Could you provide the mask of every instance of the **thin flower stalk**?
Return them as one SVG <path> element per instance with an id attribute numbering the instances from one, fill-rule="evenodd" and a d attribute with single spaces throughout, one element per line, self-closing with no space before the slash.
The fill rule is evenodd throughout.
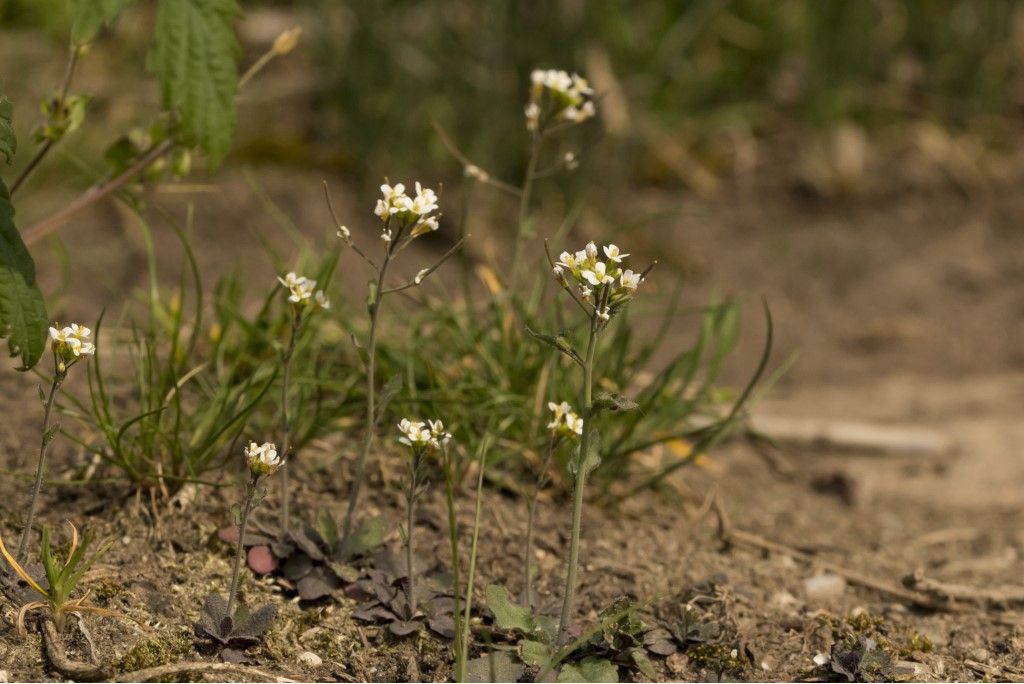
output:
<path id="1" fill-rule="evenodd" d="M 456 657 L 456 682 L 466 682 L 470 635 L 472 604 L 477 558 L 482 505 L 482 495 L 487 453 L 490 447 L 491 438 L 486 434 L 479 447 L 478 476 L 476 491 L 472 537 L 466 586 L 465 603 L 463 610 L 461 646 L 461 655 Z"/>
<path id="2" fill-rule="evenodd" d="M 281 446 L 280 453 L 287 455 L 290 449 L 291 435 L 290 408 L 290 390 L 291 364 L 301 331 L 309 316 L 316 310 L 330 308 L 330 301 L 322 290 L 316 290 L 317 281 L 291 273 L 277 279 L 287 292 L 291 315 L 291 323 L 288 343 L 281 350 L 282 379 L 281 414 L 278 439 Z M 281 468 L 280 487 L 281 504 L 279 521 L 282 535 L 290 529 L 290 496 L 289 469 L 286 465 Z"/>
<path id="3" fill-rule="evenodd" d="M 427 455 L 434 452 L 445 452 L 452 435 L 446 431 L 441 420 L 416 421 L 404 419 L 397 425 L 402 435 L 398 440 L 410 449 L 411 455 L 407 465 L 406 490 L 406 529 L 405 533 L 406 551 L 407 593 L 408 619 L 415 616 L 417 606 L 415 584 L 414 549 L 415 504 L 421 493 L 421 475 Z"/>
<path id="4" fill-rule="evenodd" d="M 239 531 L 228 594 L 227 615 L 233 616 L 238 596 L 242 559 L 245 554 L 244 542 L 249 517 L 256 502 L 258 486 L 262 479 L 282 469 L 285 464 L 284 459 L 280 456 L 275 443 L 265 443 L 258 445 L 253 441 L 243 450 L 249 472 L 249 477 L 246 485 L 245 500 L 238 523 Z"/>
<path id="5" fill-rule="evenodd" d="M 386 183 L 381 186 L 382 198 L 377 201 L 374 212 L 381 222 L 381 237 L 384 253 L 380 266 L 353 242 L 350 230 L 338 220 L 325 185 L 325 194 L 329 210 L 337 228 L 337 235 L 361 257 L 376 273 L 376 278 L 371 284 L 367 304 L 370 321 L 366 349 L 366 426 L 362 446 L 357 460 L 352 484 L 342 525 L 341 548 L 342 554 L 346 553 L 362 489 L 365 483 L 367 462 L 372 448 L 380 418 L 376 382 L 376 356 L 381 309 L 385 295 L 418 286 L 461 245 L 461 240 L 434 265 L 420 270 L 412 280 L 400 286 L 387 288 L 386 281 L 389 267 L 397 254 L 418 237 L 438 230 L 440 217 L 437 193 L 416 182 L 414 195 L 407 194 L 405 186 L 400 183 L 393 185 Z"/>
<path id="6" fill-rule="evenodd" d="M 45 470 L 47 449 L 59 428 L 59 424 L 50 425 L 50 418 L 54 401 L 71 367 L 80 361 L 95 354 L 95 345 L 90 341 L 91 331 L 88 327 L 72 324 L 63 328 L 49 327 L 49 333 L 54 364 L 54 375 L 49 392 L 45 397 L 41 439 L 34 482 L 25 524 L 23 528 L 15 558 L 20 562 L 25 562 L 28 540 L 32 530 Z"/>
<path id="7" fill-rule="evenodd" d="M 456 465 L 452 451 L 445 445 L 442 450 L 442 465 L 448 514 L 449 541 L 452 559 L 452 578 L 453 616 L 455 635 L 454 642 L 454 649 L 456 657 L 456 681 L 461 683 L 460 671 L 462 651 L 461 644 L 463 638 L 462 629 L 462 617 L 460 607 L 461 579 L 461 560 L 459 551 L 457 515 L 455 496 Z"/>

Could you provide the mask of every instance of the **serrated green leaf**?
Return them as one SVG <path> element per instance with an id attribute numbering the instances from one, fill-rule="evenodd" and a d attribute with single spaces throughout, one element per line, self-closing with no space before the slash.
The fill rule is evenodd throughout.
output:
<path id="1" fill-rule="evenodd" d="M 110 25 L 124 8 L 134 0 L 72 0 L 71 4 L 72 18 L 72 42 L 78 46 L 93 40 L 101 27 Z"/>
<path id="2" fill-rule="evenodd" d="M 499 628 L 518 630 L 527 634 L 532 634 L 534 624 L 530 611 L 512 602 L 507 590 L 499 585 L 488 585 L 485 591 L 487 607 L 495 614 L 495 621 Z"/>
<path id="3" fill-rule="evenodd" d="M 528 640 L 524 640 L 520 642 L 521 654 L 521 659 L 528 665 L 545 668 L 549 666 L 551 659 L 551 651 L 548 645 L 540 642 Z"/>
<path id="4" fill-rule="evenodd" d="M 155 29 L 155 47 L 152 66 L 160 81 L 164 107 L 179 110 L 184 133 L 193 139 L 208 156 L 212 165 L 217 165 L 229 149 L 236 125 L 237 60 L 239 48 L 233 25 L 240 12 L 235 0 L 160 0 Z"/>
<path id="5" fill-rule="evenodd" d="M 13 127 L 13 105 L 3 92 L 3 82 L 0 80 L 0 155 L 3 155 L 7 164 L 10 165 L 14 160 L 17 148 L 17 142 Z"/>
<path id="6" fill-rule="evenodd" d="M 618 683 L 618 674 L 616 666 L 609 660 L 594 658 L 587 658 L 579 663 L 565 665 L 559 674 L 557 682 L 575 682 Z"/>
<path id="7" fill-rule="evenodd" d="M 14 209 L 7 186 L 0 179 L 0 338 L 7 338 L 11 356 L 20 356 L 22 363 L 20 370 L 28 370 L 37 363 L 45 348 L 48 324 L 44 301 L 36 280 L 34 263 L 14 223 Z"/>

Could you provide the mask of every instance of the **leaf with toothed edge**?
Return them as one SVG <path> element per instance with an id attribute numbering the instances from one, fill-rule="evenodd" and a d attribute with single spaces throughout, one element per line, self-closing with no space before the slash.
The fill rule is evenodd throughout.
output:
<path id="1" fill-rule="evenodd" d="M 159 0 L 155 30 L 155 49 L 150 63 L 160 82 L 163 106 L 179 111 L 184 132 L 193 139 L 208 156 L 213 166 L 218 165 L 229 149 L 236 126 L 236 96 L 238 81 L 236 61 L 240 51 L 233 25 L 241 13 L 235 0 Z"/>
<path id="2" fill-rule="evenodd" d="M 38 362 L 45 348 L 48 331 L 48 320 L 42 294 L 36 281 L 35 265 L 14 223 L 14 209 L 7 186 L 0 179 L 0 338 L 7 338 L 11 356 L 20 356 L 23 365 L 18 370 L 29 370 Z"/>

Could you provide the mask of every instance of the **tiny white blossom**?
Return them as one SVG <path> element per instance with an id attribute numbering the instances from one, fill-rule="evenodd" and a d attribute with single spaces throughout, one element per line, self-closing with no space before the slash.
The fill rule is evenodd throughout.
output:
<path id="1" fill-rule="evenodd" d="M 536 69 L 531 72 L 531 82 L 535 85 L 540 86 L 544 85 L 546 75 L 544 70 Z"/>
<path id="2" fill-rule="evenodd" d="M 94 355 L 96 346 L 89 340 L 92 331 L 87 327 L 76 324 L 72 324 L 59 329 L 49 326 L 49 334 L 54 351 L 65 361 L 84 356 Z"/>
<path id="3" fill-rule="evenodd" d="M 390 208 L 388 202 L 382 199 L 378 199 L 376 205 L 374 212 L 377 216 L 383 220 L 386 220 L 390 214 Z"/>
<path id="4" fill-rule="evenodd" d="M 579 162 L 576 156 L 573 152 L 566 152 L 563 158 L 563 163 L 566 169 L 570 171 L 574 170 L 579 167 Z"/>
<path id="5" fill-rule="evenodd" d="M 322 290 L 317 290 L 314 297 L 316 305 L 320 308 L 325 310 L 330 309 L 330 301 L 329 299 Z"/>
<path id="6" fill-rule="evenodd" d="M 610 307 L 605 307 L 597 312 L 598 317 L 607 322 L 610 318 Z"/>
<path id="7" fill-rule="evenodd" d="M 437 218 L 433 216 L 430 216 L 419 221 L 413 229 L 410 234 L 413 237 L 417 237 L 424 234 L 438 230 L 439 226 L 439 222 Z"/>
<path id="8" fill-rule="evenodd" d="M 583 420 L 580 416 L 573 412 L 569 412 L 565 417 L 565 424 L 568 429 L 578 435 L 582 435 L 583 429 Z"/>
<path id="9" fill-rule="evenodd" d="M 563 251 L 559 256 L 559 263 L 564 266 L 570 270 L 578 266 L 578 261 L 577 257 L 573 255 L 566 251 Z"/>
<path id="10" fill-rule="evenodd" d="M 432 446 L 439 448 L 447 443 L 452 439 L 452 435 L 444 429 L 444 426 L 441 420 L 427 420 L 432 437 Z"/>
<path id="11" fill-rule="evenodd" d="M 585 300 L 589 300 L 592 296 L 592 292 L 591 288 L 581 283 L 579 285 L 579 293 L 581 298 Z"/>
<path id="12" fill-rule="evenodd" d="M 607 266 L 604 262 L 598 261 L 589 269 L 583 270 L 581 274 L 584 279 L 594 286 L 613 283 L 614 279 L 607 271 Z"/>
<path id="13" fill-rule="evenodd" d="M 351 233 L 349 229 L 345 226 L 340 226 L 340 227 L 336 234 L 338 237 L 349 243 L 351 242 Z"/>
<path id="14" fill-rule="evenodd" d="M 622 288 L 630 292 L 634 292 L 637 289 L 642 277 L 641 273 L 635 273 L 629 269 L 625 269 L 620 276 L 620 281 Z"/>
<path id="15" fill-rule="evenodd" d="M 381 234 L 380 239 L 386 244 L 390 244 L 392 240 L 392 233 L 391 229 L 385 229 Z"/>
<path id="16" fill-rule="evenodd" d="M 419 271 L 414 278 L 414 284 L 419 285 L 423 280 L 430 272 L 430 268 L 424 268 Z"/>
<path id="17" fill-rule="evenodd" d="M 620 253 L 619 247 L 614 244 L 610 244 L 603 247 L 604 253 L 608 259 L 619 264 L 623 258 L 630 256 L 629 254 Z"/>
<path id="18" fill-rule="evenodd" d="M 598 252 L 596 244 L 592 240 L 585 245 L 585 251 L 588 257 L 592 258 L 596 258 Z"/>
<path id="19" fill-rule="evenodd" d="M 280 468 L 284 463 L 284 459 L 278 454 L 276 444 L 268 442 L 259 445 L 255 442 L 250 442 L 244 449 L 244 453 L 248 467 L 253 474 L 258 476 L 271 474 Z"/>
<path id="20" fill-rule="evenodd" d="M 297 276 L 294 272 L 290 272 L 283 277 L 278 277 L 278 281 L 289 290 L 289 294 L 288 301 L 297 304 L 301 304 L 313 298 L 316 282 L 303 276 Z"/>

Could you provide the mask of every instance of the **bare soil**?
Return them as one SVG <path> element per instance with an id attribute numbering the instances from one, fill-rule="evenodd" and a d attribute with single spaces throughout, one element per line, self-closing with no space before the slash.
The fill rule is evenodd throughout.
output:
<path id="1" fill-rule="evenodd" d="M 753 367 L 762 338 L 757 311 L 759 294 L 771 303 L 778 335 L 776 361 L 798 352 L 796 363 L 755 411 L 760 415 L 867 421 L 932 429 L 953 439 L 958 449 L 950 456 L 830 453 L 811 445 L 765 457 L 745 442 L 732 442 L 674 480 L 679 495 L 651 492 L 626 501 L 619 510 L 591 507 L 585 516 L 580 621 L 585 625 L 620 595 L 646 602 L 645 621 L 667 620 L 696 590 L 709 591 L 737 661 L 724 671 L 681 652 L 654 662 L 661 680 L 815 678 L 813 656 L 831 649 L 834 620 L 868 614 L 906 662 L 894 677 L 929 681 L 1024 679 L 1023 623 L 1013 606 L 939 601 L 927 608 L 859 583 L 811 580 L 836 566 L 895 588 L 915 569 L 934 580 L 984 589 L 1022 584 L 1023 521 L 1024 365 L 1024 196 L 1013 182 L 968 197 L 942 186 L 824 202 L 768 185 L 757 203 L 729 198 L 709 202 L 661 191 L 633 198 L 638 211 L 671 217 L 648 222 L 629 239 L 658 254 L 665 274 L 682 271 L 693 279 L 687 302 L 700 304 L 714 288 L 745 297 L 745 335 L 729 375 L 739 382 Z M 131 619 L 84 618 L 99 660 L 116 662 L 120 671 L 211 656 L 195 651 L 191 630 L 202 596 L 225 586 L 231 550 L 215 538 L 237 491 L 203 489 L 183 508 L 134 500 L 120 485 L 98 484 L 47 488 L 41 519 L 52 526 L 65 519 L 86 522 L 117 543 L 88 579 L 94 602 Z M 253 663 L 280 675 L 305 680 L 442 680 L 451 677 L 451 644 L 429 635 L 400 638 L 349 617 L 353 600 L 302 605 L 270 578 L 245 577 L 246 601 L 278 603 L 280 615 L 266 643 L 252 652 Z M 74 318 L 103 304 L 115 307 L 144 277 L 141 243 L 127 215 L 103 204 L 63 233 L 74 267 L 62 283 L 56 259 L 39 249 L 47 289 L 64 288 L 59 315 Z M 197 252 L 207 273 L 240 260 L 249 274 L 266 281 L 273 272 L 248 232 L 254 225 L 271 234 L 274 223 L 241 175 L 219 177 L 222 193 L 195 193 Z M 0 469 L 7 474 L 0 503 L 5 538 L 11 539 L 26 493 L 40 414 L 31 377 L 0 373 Z M 489 488 L 486 499 L 477 596 L 492 581 L 520 591 L 526 502 Z M 349 452 L 340 435 L 308 448 L 300 462 L 298 509 L 341 511 Z M 267 193 L 308 236 L 328 232 L 317 175 L 262 169 L 256 172 Z M 570 504 L 553 493 L 542 500 L 537 541 L 542 604 L 558 603 Z M 4 604 L 0 629 L 0 667 L 12 681 L 60 679 L 43 656 L 39 633 L 19 637 L 12 628 L 16 607 Z M 443 562 L 448 556 L 442 500 L 431 494 L 418 521 L 419 554 Z M 775 553 L 719 538 L 714 513 L 703 505 L 713 490 L 734 528 L 795 550 Z M 60 438 L 51 448 L 54 478 L 78 471 L 82 456 Z M 398 522 L 397 504 L 378 481 L 367 498 L 370 509 Z M 74 625 L 67 634 L 69 655 L 87 661 L 90 648 Z M 597 238 L 613 219 L 586 216 L 579 232 Z M 463 521 L 470 519 L 471 493 L 467 485 L 461 499 Z M 323 659 L 317 668 L 297 660 L 307 650 Z M 343 277 L 359 284 L 363 274 L 347 264 Z M 180 197 L 157 197 L 154 205 L 180 206 Z M 157 241 L 170 252 L 174 240 L 163 234 Z"/>

